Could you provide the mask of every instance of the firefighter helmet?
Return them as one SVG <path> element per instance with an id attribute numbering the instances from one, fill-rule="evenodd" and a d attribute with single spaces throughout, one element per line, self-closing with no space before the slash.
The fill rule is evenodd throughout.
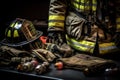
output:
<path id="1" fill-rule="evenodd" d="M 6 45 L 15 47 L 18 46 L 24 45 L 32 42 L 39 38 L 42 34 L 42 32 L 35 29 L 35 28 L 31 21 L 25 19 L 17 18 L 16 19 L 12 21 L 8 27 L 6 28 L 5 33 L 5 37 L 4 41 L 3 39 L 1 43 Z"/>

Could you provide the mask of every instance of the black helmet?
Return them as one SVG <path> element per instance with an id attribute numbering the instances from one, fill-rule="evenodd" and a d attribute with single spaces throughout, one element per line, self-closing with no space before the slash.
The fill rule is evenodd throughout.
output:
<path id="1" fill-rule="evenodd" d="M 37 39 L 39 39 L 39 38 L 42 34 L 42 32 L 35 29 L 35 28 L 31 21 L 25 19 L 17 18 L 16 19 L 12 21 L 8 27 L 6 29 L 5 33 L 5 37 L 4 41 L 3 39 L 1 43 L 5 45 L 11 46 L 15 47 L 27 44 L 29 44 Z"/>
<path id="2" fill-rule="evenodd" d="M 23 33 L 21 27 L 22 29 L 23 20 L 15 19 L 16 20 L 12 21 L 8 28 L 7 27 L 5 33 L 5 37 L 7 41 L 7 42 L 12 43 L 16 43 L 21 42 L 25 40 L 25 37 Z"/>

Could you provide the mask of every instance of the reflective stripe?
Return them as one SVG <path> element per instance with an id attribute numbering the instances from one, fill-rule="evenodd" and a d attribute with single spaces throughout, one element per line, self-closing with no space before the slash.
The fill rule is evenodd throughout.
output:
<path id="1" fill-rule="evenodd" d="M 67 42 L 69 45 L 77 50 L 80 50 L 81 51 L 93 53 L 94 47 L 95 47 L 95 43 L 93 42 L 91 42 L 83 40 L 79 41 L 79 42 L 73 39 L 69 38 L 67 37 L 69 36 L 66 36 Z M 105 43 L 99 44 L 99 53 L 102 55 L 108 53 L 115 52 L 113 51 L 117 51 L 120 50 L 116 47 L 115 43 L 111 42 L 109 43 Z"/>
<path id="2" fill-rule="evenodd" d="M 74 0 L 72 3 L 73 6 L 78 9 L 82 11 L 85 11 L 90 10 L 90 6 L 92 6 L 92 11 L 96 11 L 97 5 L 97 1 L 96 0 L 92 0 L 92 4 L 90 4 L 90 0 Z M 81 1 L 81 2 L 80 3 L 80 1 Z"/>
<path id="3" fill-rule="evenodd" d="M 19 37 L 18 31 L 16 30 L 14 30 L 13 38 L 14 37 Z"/>
<path id="4" fill-rule="evenodd" d="M 64 29 L 64 23 L 62 22 L 49 22 L 48 25 L 50 27 L 54 27 L 52 26 L 59 27 L 63 27 Z"/>
<path id="5" fill-rule="evenodd" d="M 115 44 L 116 43 L 111 42 L 109 43 L 103 43 L 99 44 L 100 55 L 101 54 L 103 54 L 114 51 L 114 50 L 118 50 L 118 49 Z"/>
<path id="6" fill-rule="evenodd" d="M 17 30 L 18 29 L 23 25 L 21 24 L 19 24 L 18 23 L 14 26 Z"/>
<path id="7" fill-rule="evenodd" d="M 18 26 L 18 22 L 16 22 L 14 26 L 11 26 L 16 28 Z"/>
<path id="8" fill-rule="evenodd" d="M 95 11 L 96 11 L 97 7 L 97 1 L 96 0 L 92 0 L 92 10 Z"/>
<path id="9" fill-rule="evenodd" d="M 13 22 L 10 26 L 10 27 L 14 27 L 15 23 Z"/>
<path id="10" fill-rule="evenodd" d="M 11 32 L 12 31 L 8 30 L 7 35 L 7 37 L 11 37 Z"/>
<path id="11" fill-rule="evenodd" d="M 86 10 L 90 10 L 90 8 L 88 7 L 90 7 L 88 3 L 76 2 L 74 2 L 72 3 L 74 7 L 81 10 L 82 11 Z"/>
<path id="12" fill-rule="evenodd" d="M 50 15 L 49 18 L 49 20 L 65 20 L 65 16 L 61 15 Z"/>
<path id="13" fill-rule="evenodd" d="M 69 38 L 66 34 L 67 43 L 74 48 L 78 50 L 88 52 L 93 53 L 94 47 L 95 47 L 95 43 L 93 42 L 88 41 L 84 40 L 79 41 L 79 42 L 71 38 Z"/>
<path id="14" fill-rule="evenodd" d="M 90 10 L 90 0 L 89 0 L 84 3 L 86 4 L 82 6 L 85 6 L 85 10 Z"/>
<path id="15" fill-rule="evenodd" d="M 76 2 L 80 3 L 77 5 L 79 5 L 78 9 L 80 6 L 80 9 L 84 10 L 86 6 L 89 7 L 87 4 L 87 3 L 84 2 L 84 0 L 81 0 L 81 2 L 79 2 L 80 0 Z M 85 6 L 84 7 L 84 5 L 85 5 Z"/>
<path id="16" fill-rule="evenodd" d="M 120 29 L 120 17 L 116 19 L 117 29 Z"/>

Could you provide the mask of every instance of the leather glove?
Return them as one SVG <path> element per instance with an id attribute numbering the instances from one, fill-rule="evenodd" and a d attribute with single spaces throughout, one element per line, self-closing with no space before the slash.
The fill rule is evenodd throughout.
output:
<path id="1" fill-rule="evenodd" d="M 31 51 L 33 52 L 32 53 L 39 59 L 46 62 L 52 62 L 56 57 L 53 53 L 45 49 L 35 49 Z"/>
<path id="2" fill-rule="evenodd" d="M 73 50 L 69 45 L 65 43 L 60 46 L 57 45 L 52 43 L 48 43 L 44 44 L 46 45 L 46 50 L 47 50 L 53 53 L 53 55 L 54 53 L 57 58 L 64 57 L 69 57 L 73 55 Z"/>
<path id="3" fill-rule="evenodd" d="M 63 45 L 61 44 L 66 43 L 65 36 L 64 32 L 62 31 L 53 31 L 48 33 L 47 43 L 53 43 L 59 45 Z"/>

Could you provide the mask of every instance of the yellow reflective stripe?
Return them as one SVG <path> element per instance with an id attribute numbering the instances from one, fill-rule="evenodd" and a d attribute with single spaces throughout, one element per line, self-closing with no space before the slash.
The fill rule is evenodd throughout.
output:
<path id="1" fill-rule="evenodd" d="M 15 23 L 13 22 L 10 26 L 10 27 L 14 27 Z"/>
<path id="2" fill-rule="evenodd" d="M 81 4 L 79 8 L 82 10 L 86 9 L 84 8 L 86 7 L 82 5 Z"/>
<path id="3" fill-rule="evenodd" d="M 73 6 L 76 8 L 81 10 L 84 11 L 84 6 L 78 4 L 74 2 L 73 1 Z"/>
<path id="4" fill-rule="evenodd" d="M 19 35 L 17 30 L 14 30 L 13 38 L 14 37 L 18 37 Z"/>
<path id="5" fill-rule="evenodd" d="M 77 0 L 82 2 L 80 3 L 85 3 L 85 0 L 79 0 Z"/>
<path id="6" fill-rule="evenodd" d="M 62 22 L 49 22 L 48 25 L 50 27 L 56 26 L 57 27 L 64 27 L 64 23 Z"/>
<path id="7" fill-rule="evenodd" d="M 49 20 L 65 20 L 65 16 L 59 15 L 50 15 L 49 18 Z"/>
<path id="8" fill-rule="evenodd" d="M 117 29 L 120 29 L 120 17 L 116 19 Z"/>
<path id="9" fill-rule="evenodd" d="M 18 22 L 16 22 L 14 27 L 18 26 Z"/>
<path id="10" fill-rule="evenodd" d="M 92 10 L 95 11 L 96 11 L 96 6 L 92 6 Z"/>
<path id="11" fill-rule="evenodd" d="M 80 41 L 80 43 L 85 45 L 88 46 L 93 46 L 95 44 L 93 42 L 82 40 L 84 41 Z"/>
<path id="12" fill-rule="evenodd" d="M 84 1 L 86 0 L 76 0 L 73 2 L 77 1 L 75 2 L 83 4 L 85 3 L 90 0 Z"/>
<path id="13" fill-rule="evenodd" d="M 85 6 L 83 4 L 86 2 L 83 0 L 81 0 L 82 1 L 77 3 L 82 3 L 78 5 L 80 5 L 80 9 L 84 10 L 85 8 Z M 80 1 L 80 0 L 79 0 L 79 1 Z"/>
<path id="14" fill-rule="evenodd" d="M 80 50 L 81 51 L 93 53 L 94 48 L 89 48 L 81 46 L 76 45 L 73 43 L 69 43 L 71 42 L 67 41 L 68 44 L 77 50 Z"/>
<path id="15" fill-rule="evenodd" d="M 88 52 L 93 53 L 94 48 L 95 44 L 94 42 L 91 42 L 83 40 L 79 41 L 79 42 L 71 38 L 69 38 L 66 34 L 67 43 L 74 48 L 78 50 Z"/>
<path id="16" fill-rule="evenodd" d="M 118 49 L 115 44 L 116 43 L 111 42 L 109 43 L 103 43 L 99 44 L 99 46 L 100 54 L 104 54 L 115 50 L 119 50 Z"/>
<path id="17" fill-rule="evenodd" d="M 76 0 L 76 3 L 74 0 L 72 3 L 74 7 L 81 10 L 82 11 L 86 10 L 90 10 L 90 1 L 88 0 L 84 1 L 86 0 Z M 96 0 L 92 0 L 92 11 L 96 11 L 97 5 L 97 1 Z"/>
<path id="18" fill-rule="evenodd" d="M 73 2 L 73 5 L 75 8 L 79 8 L 79 5 L 77 3 Z"/>
<path id="19" fill-rule="evenodd" d="M 11 37 L 11 32 L 12 31 L 8 30 L 7 35 L 7 37 Z"/>
<path id="20" fill-rule="evenodd" d="M 116 20 L 116 22 L 120 22 L 120 18 L 119 16 Z"/>
<path id="21" fill-rule="evenodd" d="M 96 11 L 97 5 L 97 1 L 96 0 L 92 0 L 92 10 L 95 11 Z"/>
<path id="22" fill-rule="evenodd" d="M 85 10 L 90 10 L 90 1 L 88 0 L 86 2 Z"/>

